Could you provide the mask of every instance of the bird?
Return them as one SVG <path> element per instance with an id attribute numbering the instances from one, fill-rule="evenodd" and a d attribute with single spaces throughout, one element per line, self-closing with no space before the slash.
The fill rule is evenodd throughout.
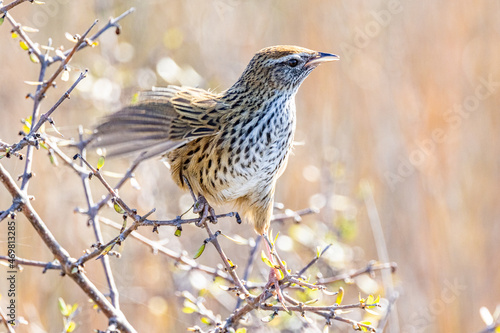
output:
<path id="1" fill-rule="evenodd" d="M 256 232 L 260 235 L 268 234 L 273 212 L 274 197 L 277 180 L 285 170 L 293 144 L 296 121 L 295 95 L 303 81 L 319 64 L 340 59 L 338 55 L 320 52 L 297 46 L 279 45 L 263 48 L 255 54 L 239 78 L 228 90 L 218 93 L 197 88 L 176 86 L 158 87 L 138 93 L 136 102 L 108 116 L 96 127 L 91 139 L 94 146 L 106 148 L 107 156 L 125 155 L 142 153 L 143 159 L 161 155 L 169 163 L 172 177 L 178 186 L 186 190 L 190 189 L 201 199 L 205 199 L 210 206 L 232 203 L 240 214 L 253 225 Z"/>

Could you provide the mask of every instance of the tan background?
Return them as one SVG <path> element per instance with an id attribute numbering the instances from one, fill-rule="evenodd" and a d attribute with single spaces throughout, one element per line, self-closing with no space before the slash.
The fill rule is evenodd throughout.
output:
<path id="1" fill-rule="evenodd" d="M 58 1 L 46 0 L 46 6 L 23 4 L 10 12 L 20 22 L 41 30 L 31 37 L 43 44 L 51 36 L 55 46 L 71 47 L 63 32 L 82 33 L 96 17 L 101 27 L 109 16 L 116 16 L 133 5 L 138 10 L 122 22 L 122 35 L 106 32 L 97 48 L 81 51 L 72 62 L 73 68 L 89 68 L 90 76 L 56 112 L 53 119 L 66 137 L 76 136 L 78 123 L 90 129 L 102 115 L 129 101 L 133 92 L 150 86 L 182 83 L 221 91 L 233 84 L 255 51 L 274 44 L 293 44 L 340 55 L 342 61 L 320 66 L 304 83 L 297 96 L 298 122 L 296 140 L 305 144 L 297 147 L 278 186 L 277 199 L 294 210 L 311 205 L 324 207 L 318 216 L 305 218 L 303 226 L 319 239 L 318 244 L 340 241 L 350 254 L 340 254 L 339 267 L 354 260 L 348 267 L 362 267 L 369 259 L 377 259 L 376 242 L 359 188 L 365 180 L 371 184 L 391 260 L 399 263 L 395 286 L 401 294 L 396 307 L 400 327 L 393 332 L 476 332 L 485 327 L 478 313 L 482 305 L 493 311 L 499 300 L 500 206 L 499 202 L 500 166 L 499 114 L 500 90 L 500 4 L 490 1 L 288 1 Z M 174 296 L 174 288 L 189 288 L 185 274 L 178 273 L 167 258 L 155 255 L 131 239 L 121 248 L 122 260 L 112 259 L 124 313 L 140 332 L 181 331 L 199 321 L 180 311 L 182 302 Z M 35 207 L 60 241 L 75 257 L 94 242 L 92 231 L 86 225 L 84 217 L 72 213 L 74 206 L 85 207 L 80 181 L 68 167 L 51 167 L 45 151 L 38 151 L 30 193 L 36 196 Z M 105 327 L 105 318 L 90 308 L 84 295 L 70 280 L 50 271 L 43 276 L 40 269 L 27 267 L 19 277 L 19 311 L 31 324 L 29 332 L 53 332 L 62 330 L 62 321 L 57 309 L 57 297 L 79 304 L 83 311 L 77 317 L 80 333 Z M 38 69 L 10 36 L 10 27 L 7 21 L 0 28 L 0 139 L 16 143 L 21 119 L 31 114 L 31 102 L 23 97 L 33 89 L 22 81 L 36 81 Z M 174 217 L 187 205 L 160 162 L 151 160 L 136 173 L 143 189 L 140 193 L 128 186 L 120 193 L 142 212 L 157 206 L 159 217 Z M 21 257 L 49 261 L 53 258 L 22 217 L 18 221 L 18 253 Z M 176 240 L 171 229 L 160 229 L 159 237 L 143 230 L 150 238 L 169 239 L 168 247 L 194 253 L 206 236 L 191 226 Z M 232 298 L 222 293 L 217 301 L 209 300 L 208 306 L 225 315 L 234 307 Z M 315 253 L 299 243 L 292 252 L 283 252 L 288 261 L 311 258 Z M 217 228 L 253 238 L 251 226 L 237 226 L 225 219 Z M 59 80 L 57 90 L 50 90 L 41 111 L 46 111 L 70 84 Z M 106 288 L 99 262 L 91 262 L 84 267 L 101 288 Z M 338 228 L 341 219 L 354 219 L 354 233 L 348 237 Z M 1 163 L 18 176 L 24 162 L 3 159 Z M 233 261 L 244 264 L 248 249 L 235 246 Z M 212 248 L 207 249 L 199 261 L 208 264 L 219 262 Z M 0 190 L 0 210 L 9 207 L 11 200 L 4 190 Z M 105 166 L 114 170 L 125 170 L 128 161 L 116 161 Z M 294 238 L 293 229 L 287 225 L 273 227 Z M 177 76 L 166 58 L 170 58 L 181 68 Z M 104 191 L 93 181 L 96 201 Z M 117 231 L 104 226 L 104 233 L 108 240 Z M 347 207 L 334 194 L 347 197 Z M 352 287 L 349 294 L 356 300 L 358 291 Z M 6 293 L 2 291 L 1 307 L 5 307 Z M 108 216 L 121 220 L 108 209 Z M 279 328 L 279 321 L 269 327 Z M 78 75 L 74 70 L 70 82 Z M 3 235 L 5 220 L 0 226 Z"/>

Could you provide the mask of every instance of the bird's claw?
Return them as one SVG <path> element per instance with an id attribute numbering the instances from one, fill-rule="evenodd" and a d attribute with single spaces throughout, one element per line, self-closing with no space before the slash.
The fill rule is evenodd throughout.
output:
<path id="1" fill-rule="evenodd" d="M 215 212 L 215 211 L 209 204 L 204 196 L 200 195 L 195 203 L 193 207 L 193 212 L 199 214 L 200 214 L 200 219 L 196 224 L 197 226 L 201 226 L 204 224 L 207 219 L 214 224 L 218 222 Z"/>
<path id="2" fill-rule="evenodd" d="M 278 300 L 281 304 L 286 312 L 288 312 L 288 309 L 285 303 L 285 299 L 282 293 L 279 282 L 280 278 L 280 274 L 277 268 L 271 268 L 268 279 L 267 288 L 274 286 Z"/>

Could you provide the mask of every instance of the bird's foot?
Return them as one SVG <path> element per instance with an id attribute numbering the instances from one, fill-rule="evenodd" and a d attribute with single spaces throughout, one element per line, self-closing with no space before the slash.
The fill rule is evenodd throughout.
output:
<path id="1" fill-rule="evenodd" d="M 201 226 L 204 224 L 207 219 L 214 224 L 218 222 L 215 212 L 215 210 L 210 206 L 208 202 L 204 196 L 200 195 L 195 203 L 193 208 L 193 212 L 199 214 L 200 216 L 200 220 L 196 224 L 197 226 Z"/>
<path id="2" fill-rule="evenodd" d="M 268 281 L 266 285 L 266 289 L 274 287 L 276 295 L 278 300 L 286 311 L 288 311 L 285 302 L 285 298 L 280 287 L 280 281 L 283 275 L 280 270 L 276 265 L 275 267 L 271 267 L 269 274 Z M 272 250 L 269 243 L 268 239 L 267 234 L 263 235 L 266 253 L 268 257 L 271 261 L 271 263 L 274 262 L 273 257 Z"/>
<path id="3" fill-rule="evenodd" d="M 285 298 L 280 287 L 280 283 L 279 282 L 281 278 L 281 275 L 279 269 L 275 268 L 271 268 L 269 274 L 268 281 L 265 288 L 266 289 L 273 287 L 274 287 L 276 296 L 277 296 L 278 300 L 286 311 L 288 311 L 287 307 L 285 303 Z"/>

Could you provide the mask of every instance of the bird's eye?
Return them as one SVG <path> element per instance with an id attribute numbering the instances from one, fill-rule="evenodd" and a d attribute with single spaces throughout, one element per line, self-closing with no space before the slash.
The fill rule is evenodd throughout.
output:
<path id="1" fill-rule="evenodd" d="M 296 59 L 289 59 L 287 63 L 288 65 L 288 66 L 292 67 L 296 67 L 298 65 L 299 61 Z"/>

